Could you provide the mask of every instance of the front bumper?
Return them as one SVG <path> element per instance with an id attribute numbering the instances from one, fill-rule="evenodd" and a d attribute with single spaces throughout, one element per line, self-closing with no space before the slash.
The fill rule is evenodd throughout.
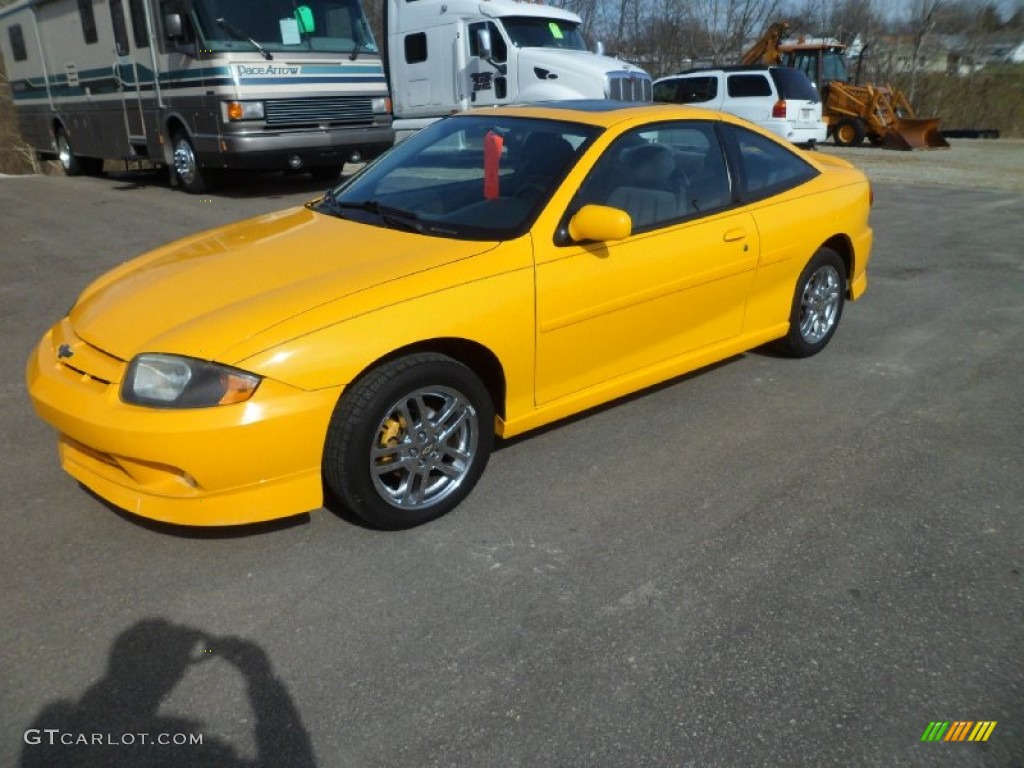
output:
<path id="1" fill-rule="evenodd" d="M 395 133 L 390 124 L 362 127 L 347 127 L 343 129 L 277 131 L 241 133 L 225 133 L 221 136 L 197 135 L 195 150 L 201 164 L 205 167 L 244 170 L 283 170 L 296 167 L 289 161 L 296 156 L 301 160 L 300 168 L 331 166 L 342 167 L 356 150 L 367 160 L 377 156 L 395 144 Z"/>
<path id="2" fill-rule="evenodd" d="M 183 410 L 155 409 L 124 404 L 119 397 L 120 379 L 127 365 L 76 338 L 66 319 L 46 334 L 28 361 L 26 376 L 29 393 L 38 415 L 59 431 L 59 450 L 63 469 L 113 505 L 147 518 L 184 525 L 213 526 L 253 523 L 302 513 L 322 506 L 321 457 L 327 426 L 340 392 L 340 387 L 308 392 L 266 378 L 249 401 L 235 405 Z M 74 356 L 58 361 L 57 350 L 64 343 L 74 351 Z"/>

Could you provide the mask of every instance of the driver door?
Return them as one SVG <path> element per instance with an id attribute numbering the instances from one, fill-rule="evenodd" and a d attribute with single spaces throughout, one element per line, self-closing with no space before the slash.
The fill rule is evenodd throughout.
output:
<path id="1" fill-rule="evenodd" d="M 632 131 L 613 142 L 592 168 L 567 213 L 567 218 L 585 204 L 599 204 L 626 210 L 631 216 L 634 234 L 619 242 L 560 243 L 536 237 L 537 343 L 536 402 L 541 405 L 740 335 L 746 302 L 753 283 L 759 250 L 758 232 L 750 214 L 734 206 L 731 181 L 712 121 L 680 121 Z"/>

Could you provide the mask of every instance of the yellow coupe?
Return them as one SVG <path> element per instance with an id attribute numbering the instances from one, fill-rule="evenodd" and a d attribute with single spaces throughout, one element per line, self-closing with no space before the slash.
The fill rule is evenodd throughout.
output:
<path id="1" fill-rule="evenodd" d="M 845 304 L 864 293 L 872 235 L 868 217 L 872 194 L 866 177 L 843 160 L 797 150 L 739 118 L 686 107 L 598 102 L 570 102 L 479 111 L 449 117 L 421 131 L 315 202 L 188 237 L 132 260 L 95 281 L 42 340 L 28 362 L 27 385 L 38 414 L 58 430 L 62 467 L 105 500 L 141 516 L 188 525 L 240 524 L 298 514 L 334 501 L 373 525 L 393 529 L 421 524 L 452 509 L 469 494 L 487 463 L 495 435 L 506 438 L 772 341 L 794 356 L 812 356 L 830 342 Z"/>

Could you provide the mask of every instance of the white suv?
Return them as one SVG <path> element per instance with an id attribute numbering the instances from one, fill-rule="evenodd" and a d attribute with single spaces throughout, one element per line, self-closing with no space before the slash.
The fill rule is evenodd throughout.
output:
<path id="1" fill-rule="evenodd" d="M 817 142 L 824 142 L 827 136 L 827 125 L 822 119 L 822 104 L 817 89 L 802 71 L 787 67 L 765 66 L 738 66 L 712 69 L 693 70 L 655 80 L 653 90 L 654 101 L 687 104 L 694 106 L 724 111 L 744 118 L 798 145 L 812 146 Z"/>

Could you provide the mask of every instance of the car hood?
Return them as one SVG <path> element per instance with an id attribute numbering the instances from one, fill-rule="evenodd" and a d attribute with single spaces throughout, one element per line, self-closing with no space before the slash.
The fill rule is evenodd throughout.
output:
<path id="1" fill-rule="evenodd" d="M 71 324 L 79 338 L 123 360 L 148 351 L 182 354 L 213 360 L 229 348 L 258 333 L 315 308 L 377 286 L 485 252 L 496 244 L 425 236 L 377 227 L 298 208 L 259 217 L 199 234 L 161 248 L 118 267 L 89 286 L 70 313 Z M 336 320 L 346 319 L 341 306 Z M 393 298 L 401 301 L 400 290 Z"/>

